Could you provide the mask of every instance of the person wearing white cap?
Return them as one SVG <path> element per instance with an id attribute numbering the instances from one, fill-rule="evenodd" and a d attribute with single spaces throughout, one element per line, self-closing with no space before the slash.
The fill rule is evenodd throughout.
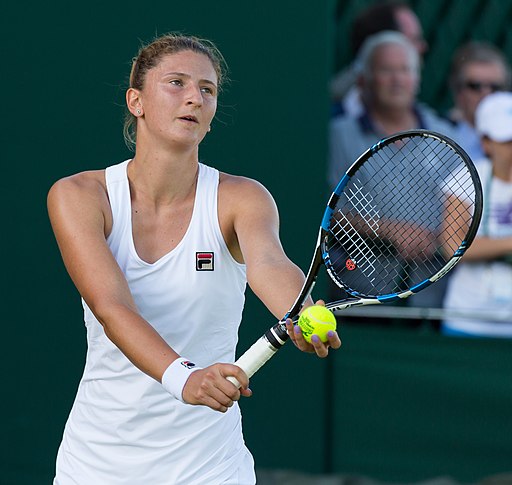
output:
<path id="1" fill-rule="evenodd" d="M 481 139 L 475 125 L 475 115 L 476 109 L 482 99 L 491 93 L 508 90 L 511 86 L 512 80 L 512 69 L 504 53 L 495 46 L 487 42 L 472 40 L 458 48 L 453 57 L 449 81 L 449 85 L 451 89 L 454 105 L 449 114 L 449 118 L 454 126 L 454 140 L 459 143 L 473 160 L 481 159 L 484 155 Z"/>
<path id="2" fill-rule="evenodd" d="M 481 224 L 474 242 L 454 271 L 449 281 L 444 303 L 446 309 L 460 311 L 466 318 L 451 316 L 442 322 L 441 330 L 444 334 L 481 337 L 499 337 L 512 338 L 512 92 L 496 92 L 485 97 L 478 105 L 475 115 L 476 127 L 481 137 L 486 157 L 475 162 L 482 184 L 484 205 Z M 448 197 L 457 197 L 452 192 Z"/>

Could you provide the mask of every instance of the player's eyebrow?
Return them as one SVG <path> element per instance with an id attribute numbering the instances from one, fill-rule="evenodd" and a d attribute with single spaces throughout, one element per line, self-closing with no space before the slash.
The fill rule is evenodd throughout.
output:
<path id="1" fill-rule="evenodd" d="M 164 77 L 171 76 L 175 76 L 187 78 L 189 79 L 191 77 L 189 74 L 181 72 L 169 72 L 165 74 L 164 73 Z M 207 79 L 200 79 L 200 82 L 209 84 L 215 87 L 216 89 L 217 85 L 214 81 Z"/>

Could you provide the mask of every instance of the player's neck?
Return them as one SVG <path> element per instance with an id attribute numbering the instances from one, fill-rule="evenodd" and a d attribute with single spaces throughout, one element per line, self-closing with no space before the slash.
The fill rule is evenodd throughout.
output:
<path id="1" fill-rule="evenodd" d="M 152 151 L 137 151 L 135 156 L 128 166 L 128 175 L 132 189 L 152 200 L 157 204 L 161 203 L 166 204 L 178 199 L 183 199 L 189 196 L 191 192 L 195 187 L 199 167 L 198 166 L 197 153 L 177 153 L 171 154 Z"/>

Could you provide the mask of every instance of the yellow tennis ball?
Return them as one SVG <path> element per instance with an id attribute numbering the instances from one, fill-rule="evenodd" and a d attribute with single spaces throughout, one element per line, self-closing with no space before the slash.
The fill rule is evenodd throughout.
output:
<path id="1" fill-rule="evenodd" d="M 302 331 L 304 337 L 306 341 L 311 343 L 311 338 L 313 334 L 317 335 L 323 343 L 328 340 L 327 333 L 332 330 L 336 330 L 336 319 L 333 313 L 325 307 L 320 305 L 314 305 L 305 309 L 300 316 L 298 324 Z"/>

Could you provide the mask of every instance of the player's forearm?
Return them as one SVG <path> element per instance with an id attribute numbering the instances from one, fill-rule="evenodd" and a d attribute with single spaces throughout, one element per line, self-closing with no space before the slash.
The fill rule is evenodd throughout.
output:
<path id="1" fill-rule="evenodd" d="M 286 314 L 297 298 L 304 282 L 304 275 L 300 268 L 287 259 L 279 262 L 274 261 L 267 264 L 259 264 L 254 271 L 248 271 L 248 281 L 251 288 L 258 297 L 275 317 L 280 319 Z"/>
<path id="2" fill-rule="evenodd" d="M 159 382 L 163 373 L 170 364 L 179 356 L 166 342 L 151 325 L 136 312 L 127 306 L 121 304 L 94 308 L 93 311 L 103 327 L 106 335 L 137 368 Z"/>

